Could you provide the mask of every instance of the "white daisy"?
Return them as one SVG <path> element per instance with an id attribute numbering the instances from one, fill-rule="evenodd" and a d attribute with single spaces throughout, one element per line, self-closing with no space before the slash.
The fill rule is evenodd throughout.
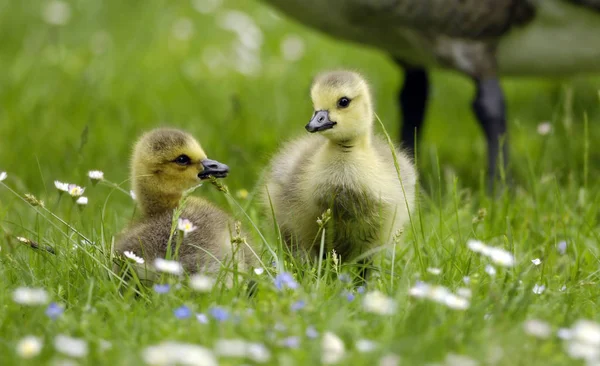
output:
<path id="1" fill-rule="evenodd" d="M 246 357 L 253 361 L 257 363 L 264 363 L 268 362 L 271 358 L 271 353 L 265 345 L 261 343 L 248 343 L 246 351 Z"/>
<path id="2" fill-rule="evenodd" d="M 7 173 L 3 171 L 1 172 L 0 173 L 0 182 L 5 180 L 7 177 Z"/>
<path id="3" fill-rule="evenodd" d="M 18 287 L 13 293 L 13 301 L 20 304 L 25 305 L 40 305 L 45 304 L 49 301 L 49 297 L 46 290 L 39 288 Z"/>
<path id="4" fill-rule="evenodd" d="M 362 353 L 366 353 L 374 351 L 377 347 L 379 345 L 375 342 L 371 340 L 365 339 L 359 339 L 358 341 L 357 339 L 355 346 L 358 351 Z"/>
<path id="5" fill-rule="evenodd" d="M 200 274 L 195 274 L 189 278 L 189 283 L 191 288 L 199 292 L 210 292 L 214 285 L 215 281 L 213 278 Z"/>
<path id="6" fill-rule="evenodd" d="M 82 196 L 80 197 L 76 200 L 76 203 L 79 205 L 87 205 L 88 203 L 88 198 L 84 196 Z"/>
<path id="7" fill-rule="evenodd" d="M 546 121 L 539 124 L 538 123 L 537 130 L 538 134 L 543 136 L 547 135 L 552 131 L 552 127 L 551 123 Z"/>
<path id="8" fill-rule="evenodd" d="M 584 343 L 590 344 L 594 346 L 599 347 L 600 352 L 600 324 L 592 321 L 586 320 L 579 320 L 571 327 L 573 339 L 578 341 Z"/>
<path id="9" fill-rule="evenodd" d="M 542 261 L 538 258 L 531 260 L 531 262 L 536 266 L 540 265 Z"/>
<path id="10" fill-rule="evenodd" d="M 533 292 L 534 293 L 539 295 L 543 293 L 545 291 L 546 287 L 545 285 L 541 285 L 535 284 L 532 290 Z"/>
<path id="11" fill-rule="evenodd" d="M 535 319 L 527 320 L 524 324 L 524 329 L 526 333 L 530 335 L 538 338 L 545 339 L 549 337 L 552 333 L 552 329 L 550 325 L 546 322 Z"/>
<path id="12" fill-rule="evenodd" d="M 183 266 L 178 261 L 168 260 L 160 258 L 156 258 L 154 262 L 154 266 L 158 271 L 171 274 L 178 275 L 183 274 Z"/>
<path id="13" fill-rule="evenodd" d="M 254 269 L 254 273 L 257 275 L 262 275 L 264 272 L 264 268 L 260 267 Z"/>
<path id="14" fill-rule="evenodd" d="M 437 275 L 441 274 L 441 270 L 440 268 L 430 267 L 428 269 L 427 267 L 427 272 L 431 273 L 429 274 Z"/>
<path id="15" fill-rule="evenodd" d="M 104 174 L 102 171 L 94 170 L 93 170 L 88 172 L 88 176 L 92 181 L 96 181 L 103 180 L 104 178 Z"/>
<path id="16" fill-rule="evenodd" d="M 164 342 L 159 344 L 145 348 L 142 353 L 143 360 L 149 365 L 172 365 L 179 364 L 189 366 L 218 366 L 218 362 L 215 356 L 210 350 L 200 346 L 192 344 L 171 342 Z"/>
<path id="17" fill-rule="evenodd" d="M 88 345 L 86 340 L 72 337 L 60 334 L 55 337 L 54 342 L 54 346 L 57 351 L 71 357 L 78 358 L 85 357 L 88 353 Z"/>
<path id="18" fill-rule="evenodd" d="M 69 190 L 69 184 L 67 183 L 62 182 L 58 181 L 54 181 L 54 184 L 56 188 L 60 191 L 64 192 L 68 192 Z"/>
<path id="19" fill-rule="evenodd" d="M 43 347 L 43 343 L 41 338 L 29 335 L 23 338 L 18 342 L 16 347 L 18 355 L 23 358 L 31 358 L 37 356 L 41 351 Z"/>
<path id="20" fill-rule="evenodd" d="M 342 340 L 338 336 L 331 332 L 325 332 L 323 336 L 321 344 L 322 348 L 321 362 L 327 365 L 331 364 L 335 364 L 341 361 L 345 354 L 345 346 Z"/>
<path id="21" fill-rule="evenodd" d="M 139 264 L 143 264 L 145 261 L 144 259 L 138 256 L 134 253 L 130 251 L 124 251 L 124 256 Z"/>
<path id="22" fill-rule="evenodd" d="M 187 234 L 197 229 L 197 228 L 190 220 L 186 219 L 179 218 L 178 221 L 178 230 L 182 231 L 185 234 Z"/>
<path id="23" fill-rule="evenodd" d="M 369 312 L 381 315 L 390 315 L 394 313 L 396 309 L 396 305 L 395 301 L 381 292 L 376 290 L 366 294 L 363 301 L 363 305 L 366 311 Z"/>
<path id="24" fill-rule="evenodd" d="M 68 193 L 73 197 L 77 197 L 82 196 L 85 190 L 85 188 L 83 188 L 74 184 L 69 184 L 68 187 Z"/>

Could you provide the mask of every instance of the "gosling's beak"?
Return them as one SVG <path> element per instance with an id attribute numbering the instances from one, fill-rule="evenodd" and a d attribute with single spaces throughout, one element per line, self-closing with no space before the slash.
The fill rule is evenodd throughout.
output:
<path id="1" fill-rule="evenodd" d="M 226 177 L 229 171 L 229 167 L 226 165 L 215 160 L 207 159 L 203 159 L 201 163 L 204 169 L 197 175 L 201 179 L 206 179 L 213 175 L 216 178 L 222 178 Z"/>
<path id="2" fill-rule="evenodd" d="M 324 110 L 319 110 L 321 111 L 316 111 L 314 115 L 310 121 L 305 127 L 307 131 L 312 133 L 321 131 L 333 128 L 337 123 L 330 120 L 328 111 Z"/>

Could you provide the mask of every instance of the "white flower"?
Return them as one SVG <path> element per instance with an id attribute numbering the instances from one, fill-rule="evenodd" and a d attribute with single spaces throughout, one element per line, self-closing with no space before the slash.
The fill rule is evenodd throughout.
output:
<path id="1" fill-rule="evenodd" d="M 366 294 L 363 301 L 363 305 L 366 311 L 369 312 L 381 315 L 390 315 L 394 313 L 396 309 L 396 304 L 394 300 L 388 297 L 381 292 L 376 290 Z"/>
<path id="2" fill-rule="evenodd" d="M 160 258 L 156 258 L 154 262 L 154 266 L 158 271 L 176 275 L 181 275 L 183 272 L 183 266 L 179 262 Z"/>
<path id="3" fill-rule="evenodd" d="M 385 355 L 380 358 L 379 362 L 379 366 L 396 366 L 400 365 L 400 357 L 394 354 L 390 353 Z"/>
<path id="4" fill-rule="evenodd" d="M 488 246 L 482 242 L 478 240 L 471 239 L 467 241 L 467 245 L 469 249 L 484 256 L 488 257 L 494 262 L 499 265 L 507 267 L 512 267 L 515 263 L 514 256 L 509 252 L 503 249 Z"/>
<path id="5" fill-rule="evenodd" d="M 429 267 L 428 269 L 427 267 L 427 272 L 428 272 L 434 275 L 438 275 L 441 274 L 441 269 L 439 268 Z"/>
<path id="6" fill-rule="evenodd" d="M 106 351 L 110 349 L 112 349 L 113 346 L 112 343 L 106 340 L 102 339 L 100 339 L 99 342 L 99 347 L 101 351 Z"/>
<path id="7" fill-rule="evenodd" d="M 85 189 L 86 188 L 83 188 L 74 184 L 69 184 L 68 187 L 68 193 L 73 197 L 78 197 L 82 195 L 84 193 Z"/>
<path id="8" fill-rule="evenodd" d="M 54 184 L 56 188 L 60 191 L 68 192 L 69 190 L 69 185 L 68 183 L 64 183 L 59 181 L 54 181 Z"/>
<path id="9" fill-rule="evenodd" d="M 378 346 L 376 342 L 366 339 L 359 339 L 358 341 L 357 339 L 355 346 L 358 351 L 362 353 L 365 353 L 374 351 L 377 347 Z"/>
<path id="10" fill-rule="evenodd" d="M 531 262 L 536 266 L 540 265 L 542 261 L 538 258 L 531 260 Z"/>
<path id="11" fill-rule="evenodd" d="M 7 177 L 7 173 L 3 171 L 1 172 L 0 173 L 0 182 L 5 180 Z"/>
<path id="12" fill-rule="evenodd" d="M 71 16 L 71 10 L 69 4 L 63 1 L 54 0 L 47 3 L 43 10 L 42 16 L 45 22 L 52 25 L 63 25 L 67 24 Z"/>
<path id="13" fill-rule="evenodd" d="M 254 273 L 257 275 L 262 275 L 264 272 L 264 268 L 260 267 L 254 269 Z"/>
<path id="14" fill-rule="evenodd" d="M 200 274 L 195 274 L 189 278 L 190 287 L 193 289 L 200 292 L 210 292 L 214 285 L 215 281 L 213 278 Z"/>
<path id="15" fill-rule="evenodd" d="M 446 357 L 444 364 L 446 366 L 476 366 L 480 363 L 466 356 L 457 354 L 449 353 Z"/>
<path id="16" fill-rule="evenodd" d="M 321 344 L 322 348 L 321 361 L 324 364 L 335 364 L 341 361 L 345 354 L 345 346 L 342 340 L 338 336 L 331 332 L 325 332 L 323 336 Z"/>
<path id="17" fill-rule="evenodd" d="M 562 292 L 566 291 L 567 288 L 566 285 L 564 285 L 558 290 Z"/>
<path id="18" fill-rule="evenodd" d="M 563 340 L 569 340 L 573 338 L 573 333 L 571 329 L 565 328 L 559 328 L 557 332 L 557 337 Z"/>
<path id="19" fill-rule="evenodd" d="M 213 12 L 221 6 L 222 0 L 192 0 L 192 5 L 194 9 L 200 13 L 204 14 L 208 14 Z"/>
<path id="20" fill-rule="evenodd" d="M 265 345 L 261 343 L 248 343 L 246 351 L 246 357 L 253 361 L 257 363 L 264 363 L 269 361 L 271 357 L 271 353 Z"/>
<path id="21" fill-rule="evenodd" d="M 546 322 L 535 319 L 527 320 L 524 324 L 524 329 L 526 333 L 535 337 L 545 339 L 551 335 L 552 331 L 551 326 Z"/>
<path id="22" fill-rule="evenodd" d="M 87 205 L 88 203 L 88 198 L 84 196 L 80 196 L 82 197 L 79 197 L 76 201 L 77 204 L 82 205 Z"/>
<path id="23" fill-rule="evenodd" d="M 538 295 L 543 293 L 545 291 L 546 287 L 545 285 L 541 285 L 535 284 L 532 290 L 534 292 L 532 293 L 538 294 Z"/>
<path id="24" fill-rule="evenodd" d="M 36 288 L 18 287 L 13 293 L 13 300 L 17 303 L 24 305 L 39 305 L 46 304 L 49 300 L 48 294 L 44 289 L 40 288 Z"/>
<path id="25" fill-rule="evenodd" d="M 467 309 L 470 305 L 470 301 L 465 298 L 452 294 L 448 294 L 444 299 L 444 304 L 450 308 L 458 310 L 463 310 Z"/>
<path id="26" fill-rule="evenodd" d="M 468 276 L 464 276 L 463 278 L 463 282 L 465 285 L 469 285 L 470 281 L 470 277 Z"/>
<path id="27" fill-rule="evenodd" d="M 55 349 L 59 352 L 71 357 L 78 358 L 85 357 L 88 353 L 88 345 L 86 341 L 82 339 L 72 337 L 60 334 L 55 337 L 54 344 Z"/>
<path id="28" fill-rule="evenodd" d="M 574 341 L 570 341 L 567 345 L 567 353 L 572 357 L 578 359 L 583 359 L 587 360 L 591 362 L 596 361 L 600 358 L 600 349 L 596 346 L 590 344 Z M 594 363 L 590 363 L 593 365 Z"/>
<path id="29" fill-rule="evenodd" d="M 300 37 L 296 35 L 287 35 L 282 41 L 280 47 L 281 53 L 284 59 L 288 61 L 296 61 L 300 60 L 303 56 L 305 52 L 305 44 L 304 40 Z"/>
<path id="30" fill-rule="evenodd" d="M 468 288 L 458 288 L 457 290 L 457 294 L 462 297 L 467 298 L 471 298 L 472 296 L 472 291 Z"/>
<path id="31" fill-rule="evenodd" d="M 133 200 L 136 200 L 137 198 L 137 197 L 134 191 L 132 190 L 130 190 L 130 195 Z"/>
<path id="32" fill-rule="evenodd" d="M 124 256 L 139 264 L 143 264 L 145 261 L 144 259 L 138 256 L 134 253 L 131 251 L 124 251 Z"/>
<path id="33" fill-rule="evenodd" d="M 538 134 L 543 136 L 547 135 L 551 132 L 552 128 L 552 127 L 551 123 L 546 121 L 539 124 L 538 123 L 537 130 Z"/>
<path id="34" fill-rule="evenodd" d="M 589 344 L 600 348 L 600 324 L 587 320 L 579 320 L 573 325 L 572 329 L 573 339 L 580 342 Z"/>
<path id="35" fill-rule="evenodd" d="M 217 359 L 211 351 L 203 347 L 193 344 L 170 342 L 165 342 L 145 348 L 142 353 L 143 360 L 149 365 L 177 365 L 175 364 L 190 366 L 218 366 Z"/>
<path id="36" fill-rule="evenodd" d="M 247 342 L 242 339 L 220 339 L 215 343 L 214 347 L 214 351 L 217 355 L 222 356 L 234 358 L 244 358 L 246 355 Z"/>
<path id="37" fill-rule="evenodd" d="M 186 219 L 179 218 L 178 221 L 178 230 L 182 231 L 185 234 L 187 234 L 197 229 L 197 228 L 190 220 Z"/>
<path id="38" fill-rule="evenodd" d="M 485 270 L 486 273 L 492 277 L 496 275 L 496 269 L 491 265 L 486 265 Z"/>
<path id="39" fill-rule="evenodd" d="M 88 172 L 88 177 L 92 180 L 103 180 L 104 178 L 104 173 L 101 171 L 95 170 L 93 170 Z"/>
<path id="40" fill-rule="evenodd" d="M 40 352 L 43 346 L 42 340 L 38 337 L 32 336 L 31 335 L 23 338 L 18 342 L 16 347 L 18 355 L 23 358 L 31 358 L 37 356 Z"/>
<path id="41" fill-rule="evenodd" d="M 472 239 L 470 239 L 467 241 L 467 245 L 469 249 L 477 253 L 481 253 L 486 250 L 487 246 L 481 241 Z"/>
<path id="42" fill-rule="evenodd" d="M 490 247 L 489 250 L 489 256 L 492 261 L 499 265 L 506 267 L 512 267 L 515 263 L 513 255 L 509 252 L 503 249 Z"/>

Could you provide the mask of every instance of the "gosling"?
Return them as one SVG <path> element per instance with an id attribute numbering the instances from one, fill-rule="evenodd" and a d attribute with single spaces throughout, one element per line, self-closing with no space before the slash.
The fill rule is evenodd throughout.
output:
<path id="1" fill-rule="evenodd" d="M 155 274 L 151 267 L 153 261 L 157 258 L 166 258 L 174 211 L 179 205 L 184 192 L 212 176 L 216 178 L 226 177 L 229 171 L 228 166 L 217 161 L 209 159 L 198 142 L 190 135 L 177 129 L 159 128 L 143 134 L 134 148 L 131 164 L 131 177 L 133 188 L 141 214 L 140 218 L 120 234 L 115 246 L 116 253 L 132 252 L 145 259 L 145 266 L 137 266 L 136 271 L 141 280 L 153 281 Z M 232 243 L 234 224 L 230 216 L 207 201 L 198 197 L 188 196 L 180 217 L 188 220 L 197 228 L 184 236 L 176 257 L 186 272 L 193 273 L 199 271 L 214 273 L 220 269 L 221 265 L 235 262 L 240 270 L 245 270 L 251 258 L 250 250 L 244 243 L 235 249 Z M 175 254 L 177 232 L 171 241 L 171 256 Z"/>
<path id="2" fill-rule="evenodd" d="M 326 229 L 326 251 L 334 250 L 345 263 L 362 257 L 359 262 L 364 263 L 372 252 L 391 242 L 392 236 L 399 232 L 407 222 L 415 200 L 416 171 L 412 162 L 403 151 L 393 148 L 400 169 L 396 170 L 392 149 L 387 141 L 373 133 L 374 113 L 368 84 L 360 74 L 348 71 L 335 71 L 321 74 L 316 77 L 311 88 L 311 94 L 314 110 L 312 118 L 305 128 L 312 134 L 287 143 L 274 158 L 266 177 L 266 190 L 263 201 L 270 213 L 272 208 L 282 236 L 292 251 L 317 256 L 320 249 L 319 225 L 316 220 L 329 209 L 331 217 Z"/>

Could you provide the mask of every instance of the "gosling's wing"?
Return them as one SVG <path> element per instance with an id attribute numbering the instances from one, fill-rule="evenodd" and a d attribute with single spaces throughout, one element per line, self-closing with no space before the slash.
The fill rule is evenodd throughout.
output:
<path id="1" fill-rule="evenodd" d="M 396 26 L 401 26 L 454 37 L 473 39 L 495 38 L 500 36 L 509 30 L 513 26 L 525 23 L 534 17 L 535 7 L 533 3 L 540 0 L 346 0 L 346 5 L 342 11 L 347 12 L 347 17 L 358 24 L 362 24 L 378 28 Z M 569 0 L 567 1 L 594 2 L 599 0 Z"/>

